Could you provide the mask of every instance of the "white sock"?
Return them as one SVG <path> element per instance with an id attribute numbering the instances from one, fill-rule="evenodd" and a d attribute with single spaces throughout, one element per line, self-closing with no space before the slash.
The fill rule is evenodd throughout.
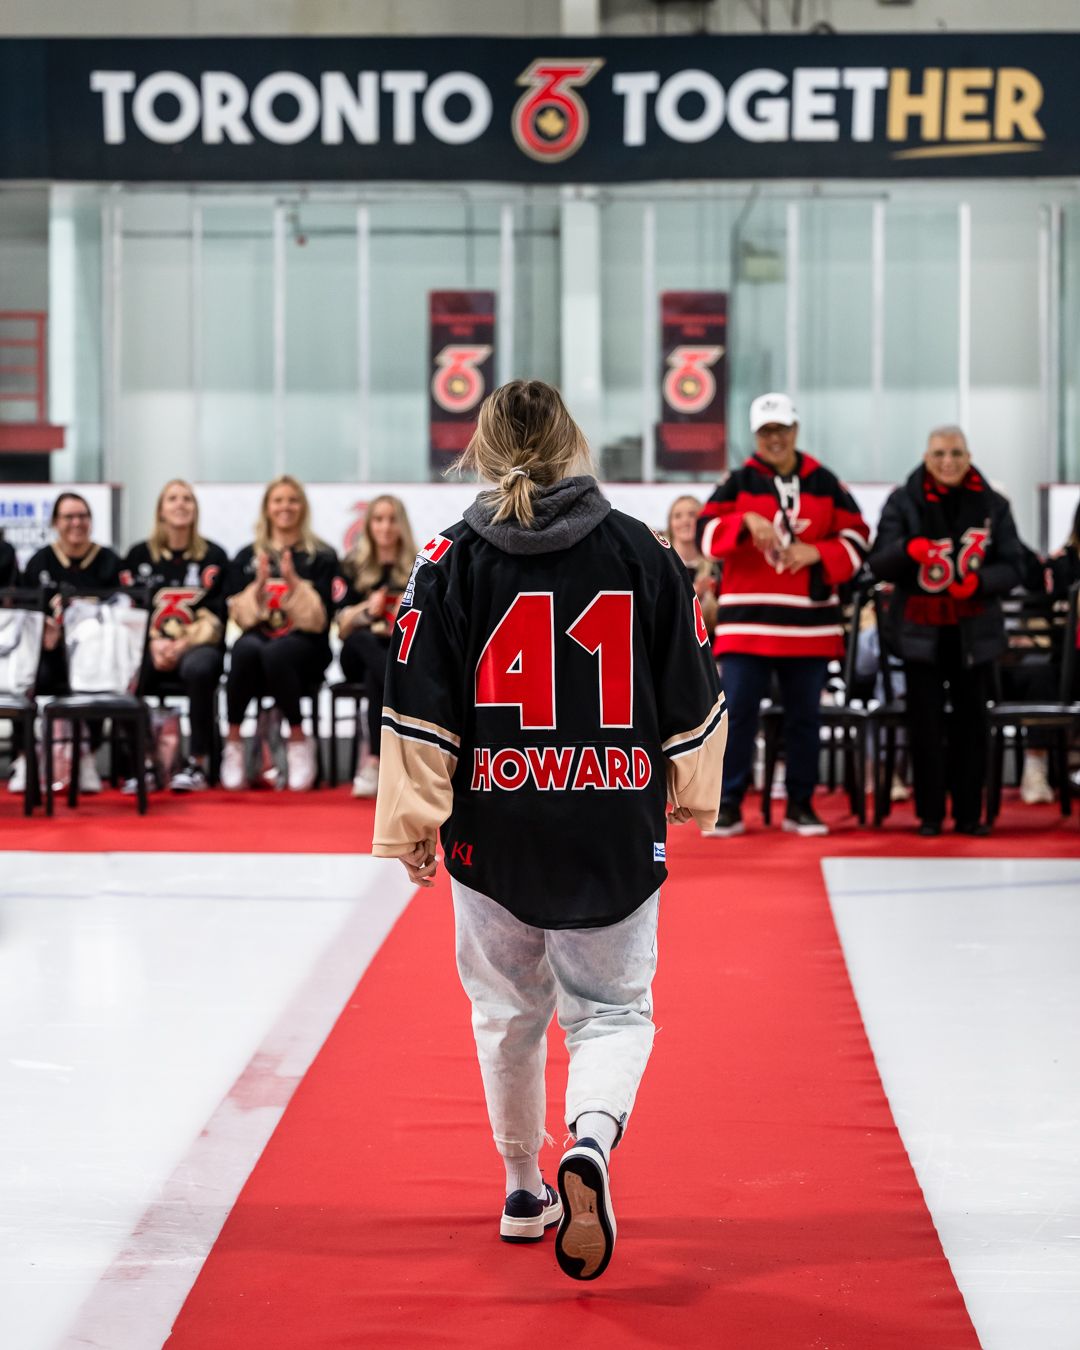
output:
<path id="1" fill-rule="evenodd" d="M 536 1155 L 525 1155 L 513 1158 L 503 1157 L 506 1173 L 506 1190 L 508 1195 L 514 1191 L 522 1189 L 542 1198 L 546 1195 Z"/>
<path id="2" fill-rule="evenodd" d="M 609 1157 L 620 1129 L 617 1119 L 604 1112 L 591 1111 L 582 1113 L 575 1122 L 575 1133 L 577 1138 L 593 1138 L 601 1147 L 606 1161 Z"/>

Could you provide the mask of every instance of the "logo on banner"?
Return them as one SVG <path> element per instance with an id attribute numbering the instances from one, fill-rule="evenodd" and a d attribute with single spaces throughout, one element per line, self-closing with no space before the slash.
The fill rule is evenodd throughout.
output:
<path id="1" fill-rule="evenodd" d="M 532 62 L 516 81 L 529 89 L 516 103 L 512 116 L 512 131 L 517 145 L 526 154 L 539 162 L 554 163 L 568 159 L 580 148 L 588 132 L 589 120 L 587 107 L 577 90 L 589 82 L 604 64 L 603 58 L 579 59 L 540 58 Z"/>
<path id="2" fill-rule="evenodd" d="M 431 387 L 433 398 L 444 411 L 457 414 L 467 413 L 481 401 L 485 391 L 484 375 L 478 368 L 492 353 L 491 345 L 464 345 L 452 344 L 444 347 L 435 357 L 437 369 L 433 377 Z"/>
<path id="3" fill-rule="evenodd" d="M 716 395 L 716 381 L 710 367 L 716 363 L 724 353 L 724 346 L 676 346 L 666 357 L 670 369 L 663 382 L 664 399 L 672 409 L 679 413 L 696 414 L 709 407 Z"/>
<path id="4" fill-rule="evenodd" d="M 346 557 L 360 543 L 363 533 L 369 504 L 367 500 L 362 500 L 353 503 L 350 509 L 355 513 L 354 518 L 347 527 L 343 539 L 343 550 Z"/>

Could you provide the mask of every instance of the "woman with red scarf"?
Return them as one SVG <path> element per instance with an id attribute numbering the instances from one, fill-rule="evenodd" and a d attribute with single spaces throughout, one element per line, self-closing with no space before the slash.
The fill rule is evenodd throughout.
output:
<path id="1" fill-rule="evenodd" d="M 1022 550 L 1008 502 L 990 486 L 973 465 L 965 435 L 958 426 L 943 426 L 931 432 L 922 465 L 887 499 L 869 564 L 876 577 L 895 586 L 889 613 L 889 642 L 904 661 L 907 694 L 908 732 L 920 835 L 940 835 L 949 793 L 957 833 L 985 836 L 990 828 L 981 822 L 988 738 L 987 709 L 993 662 L 1006 647 L 1000 598 L 1021 583 Z"/>

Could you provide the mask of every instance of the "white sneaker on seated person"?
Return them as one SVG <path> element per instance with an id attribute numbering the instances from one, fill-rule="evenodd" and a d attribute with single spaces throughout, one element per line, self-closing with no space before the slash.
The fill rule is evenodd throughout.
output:
<path id="1" fill-rule="evenodd" d="M 313 739 L 300 733 L 293 733 L 286 742 L 286 755 L 288 771 L 288 788 L 293 791 L 307 791 L 313 787 L 316 777 L 316 766 L 315 747 Z"/>
<path id="2" fill-rule="evenodd" d="M 352 786 L 352 796 L 356 798 L 371 798 L 377 796 L 379 777 L 379 759 L 372 757 L 366 762 L 354 778 Z"/>
<path id="3" fill-rule="evenodd" d="M 102 781 L 98 772 L 94 753 L 88 749 L 84 749 L 80 755 L 78 769 L 78 789 L 81 794 L 93 795 L 102 792 Z"/>
<path id="4" fill-rule="evenodd" d="M 7 785 L 8 792 L 14 794 L 24 793 L 26 786 L 26 762 L 25 755 L 19 755 L 13 761 Z"/>
<path id="5" fill-rule="evenodd" d="M 232 791 L 242 790 L 248 786 L 243 742 L 236 740 L 226 740 L 222 752 L 220 771 L 220 781 L 223 788 Z"/>

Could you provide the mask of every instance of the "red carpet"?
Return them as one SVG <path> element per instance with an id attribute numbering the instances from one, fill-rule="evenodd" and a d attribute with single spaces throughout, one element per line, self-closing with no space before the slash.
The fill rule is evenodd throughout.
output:
<path id="1" fill-rule="evenodd" d="M 614 1189 L 621 1231 L 613 1265 L 595 1285 L 575 1285 L 556 1269 L 549 1237 L 540 1247 L 508 1247 L 496 1237 L 502 1171 L 490 1143 L 464 999 L 454 972 L 447 886 L 417 895 L 361 982 L 248 1181 L 176 1323 L 168 1350 L 326 1350 L 348 1347 L 598 1344 L 631 1347 L 731 1345 L 739 1350 L 978 1350 L 976 1339 L 891 1118 L 849 985 L 817 862 L 827 855 L 1073 856 L 1080 852 L 1076 820 L 1060 826 L 1052 810 L 1011 807 L 991 840 L 916 840 L 907 814 L 884 833 L 840 827 L 828 839 L 804 841 L 759 829 L 732 841 L 702 840 L 691 828 L 672 832 L 673 878 L 664 891 L 656 1001 L 659 1034 L 628 1138 L 615 1156 Z M 338 794 L 159 800 L 141 822 L 130 803 L 103 797 L 51 823 L 3 814 L 4 845 L 25 848 L 185 848 L 244 850 L 363 850 L 370 836 L 371 807 Z M 561 1146 L 562 1048 L 553 1044 L 548 1125 Z M 545 1159 L 551 1176 L 559 1146 Z"/>

